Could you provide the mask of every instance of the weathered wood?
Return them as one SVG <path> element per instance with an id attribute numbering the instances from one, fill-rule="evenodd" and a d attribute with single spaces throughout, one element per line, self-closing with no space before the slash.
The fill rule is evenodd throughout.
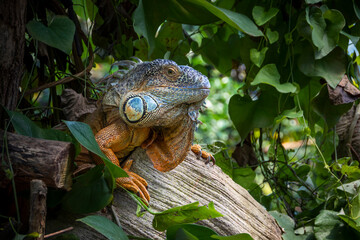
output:
<path id="1" fill-rule="evenodd" d="M 18 102 L 19 90 L 20 82 L 23 76 L 24 67 L 25 31 L 27 0 L 13 0 L 11 1 L 0 1 L 0 50 L 0 70 L 1 74 L 0 81 L 0 104 L 10 110 L 14 110 Z M 4 120 L 7 116 L 3 107 L 0 107 L 0 128 L 4 128 Z"/>
<path id="2" fill-rule="evenodd" d="M 282 232 L 273 218 L 247 191 L 237 184 L 229 177 L 217 166 L 206 165 L 202 159 L 197 159 L 193 153 L 189 153 L 186 159 L 178 167 L 171 171 L 166 173 L 160 172 L 153 168 L 152 164 L 143 150 L 137 149 L 130 157 L 135 160 L 131 170 L 135 172 L 146 179 L 149 184 L 149 192 L 151 196 L 151 206 L 154 211 L 162 211 L 177 206 L 199 201 L 201 205 L 206 205 L 212 200 L 215 205 L 215 209 L 224 215 L 224 217 L 202 221 L 198 223 L 211 228 L 221 235 L 232 235 L 240 233 L 248 233 L 255 239 L 263 239 L 280 240 Z M 151 239 L 165 239 L 165 233 L 157 231 L 152 227 L 152 220 L 153 216 L 147 213 L 141 218 L 136 216 L 136 204 L 123 190 L 116 190 L 114 198 L 114 204 L 123 229 L 129 234 L 134 236 L 147 237 Z M 81 239 L 104 239 L 96 233 L 81 223 L 73 221 L 79 216 L 65 214 L 61 216 L 58 215 L 56 220 L 49 221 L 47 232 L 55 231 L 60 228 L 71 226 L 76 228 L 72 231 Z M 112 218 L 111 214 L 107 214 L 108 218 Z"/>
<path id="3" fill-rule="evenodd" d="M 45 235 L 45 227 L 47 210 L 46 206 L 47 192 L 47 188 L 45 184 L 42 180 L 35 179 L 30 182 L 30 206 L 29 227 L 29 231 L 30 233 L 35 232 L 39 233 L 41 235 L 35 239 L 39 240 L 43 240 Z"/>
<path id="4" fill-rule="evenodd" d="M 71 173 L 74 157 L 74 147 L 71 143 L 34 138 L 12 133 L 7 133 L 7 143 L 10 159 L 15 177 L 15 181 L 20 183 L 29 182 L 33 179 L 38 179 L 44 181 L 47 186 L 57 188 L 69 190 L 72 182 L 71 177 Z M 9 183 L 10 180 L 5 176 L 4 167 L 0 171 L 0 186 L 4 186 Z M 3 146 L 4 131 L 0 130 L 0 149 L 2 152 Z M 5 153 L 5 163 L 9 163 Z"/>

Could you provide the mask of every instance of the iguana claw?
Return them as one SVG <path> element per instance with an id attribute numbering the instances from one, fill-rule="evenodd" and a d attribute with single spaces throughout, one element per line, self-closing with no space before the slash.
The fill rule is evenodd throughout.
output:
<path id="1" fill-rule="evenodd" d="M 133 192 L 139 196 L 147 206 L 149 205 L 150 197 L 149 192 L 148 194 L 147 187 L 148 185 L 146 181 L 141 177 L 135 173 L 129 170 L 132 164 L 133 160 L 126 160 L 122 167 L 129 176 L 130 177 L 117 178 L 116 180 L 116 184 L 132 192 Z"/>
<path id="2" fill-rule="evenodd" d="M 193 151 L 197 156 L 198 158 L 202 157 L 200 158 L 206 159 L 205 164 L 210 164 L 208 163 L 212 162 L 214 166 L 215 165 L 215 161 L 216 162 L 214 157 L 209 153 L 201 150 L 201 146 L 197 144 L 195 144 L 191 146 L 191 151 Z"/>

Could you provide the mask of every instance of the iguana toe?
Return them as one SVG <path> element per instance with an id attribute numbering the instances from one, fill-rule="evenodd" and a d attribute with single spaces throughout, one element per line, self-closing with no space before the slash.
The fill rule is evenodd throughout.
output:
<path id="1" fill-rule="evenodd" d="M 147 184 L 146 180 L 141 177 L 137 174 L 129 170 L 132 164 L 133 160 L 126 160 L 122 167 L 126 172 L 129 176 L 130 177 L 118 178 L 116 180 L 117 185 L 122 187 L 130 191 L 135 193 L 143 200 L 146 205 L 150 205 L 148 203 L 150 200 L 150 196 L 147 190 L 148 182 Z"/>
<path id="2" fill-rule="evenodd" d="M 206 159 L 205 163 L 208 164 L 211 162 L 212 162 L 214 166 L 216 161 L 215 158 L 212 156 L 213 155 L 205 151 L 201 150 L 201 146 L 197 144 L 195 144 L 191 146 L 191 151 L 193 151 L 197 156 L 198 158 L 202 157 L 200 158 Z"/>

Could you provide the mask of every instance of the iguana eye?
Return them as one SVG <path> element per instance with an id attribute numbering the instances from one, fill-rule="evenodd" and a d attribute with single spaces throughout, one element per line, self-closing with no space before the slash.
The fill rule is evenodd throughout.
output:
<path id="1" fill-rule="evenodd" d="M 179 71 L 178 70 L 177 68 L 173 67 L 168 67 L 166 71 L 166 73 L 169 77 L 173 77 L 177 75 Z"/>

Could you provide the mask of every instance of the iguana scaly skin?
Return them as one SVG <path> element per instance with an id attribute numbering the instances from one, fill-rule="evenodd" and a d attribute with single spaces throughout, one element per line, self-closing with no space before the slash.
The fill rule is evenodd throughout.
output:
<path id="1" fill-rule="evenodd" d="M 145 149 L 148 156 L 157 170 L 164 172 L 171 170 L 183 161 L 191 147 L 200 109 L 210 90 L 210 84 L 206 76 L 188 66 L 180 66 L 169 60 L 158 59 L 150 62 L 143 62 L 139 63 L 129 62 L 130 70 L 120 77 L 117 77 L 117 73 L 107 78 L 111 86 L 108 90 L 99 104 L 97 112 L 91 115 L 86 121 L 94 130 L 96 140 L 104 154 L 115 164 L 120 166 L 119 159 L 123 158 L 136 148 L 140 146 Z M 147 189 L 147 182 L 142 178 L 129 170 L 133 160 L 127 160 L 122 167 L 130 177 L 116 179 L 117 184 L 136 193 L 146 202 L 150 199 Z M 195 144 L 192 150 L 203 157 L 212 158 L 212 156 L 200 150 Z"/>

